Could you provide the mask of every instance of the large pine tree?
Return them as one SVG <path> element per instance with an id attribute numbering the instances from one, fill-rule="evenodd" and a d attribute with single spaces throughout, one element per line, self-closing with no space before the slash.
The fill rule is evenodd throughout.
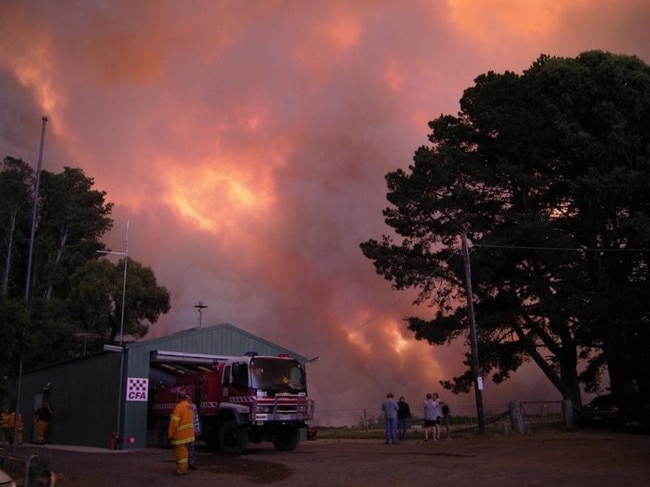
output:
<path id="1" fill-rule="evenodd" d="M 391 282 L 396 289 L 418 288 L 420 302 L 432 302 L 438 311 L 433 319 L 408 318 L 408 325 L 417 338 L 441 345 L 463 335 L 469 326 L 463 264 L 459 250 L 460 235 L 466 233 L 472 245 L 471 262 L 481 368 L 497 382 L 507 379 L 525 360 L 533 360 L 565 397 L 580 406 L 580 383 L 592 390 L 599 388 L 601 373 L 606 367 L 612 391 L 650 390 L 648 367 L 650 304 L 650 251 L 650 68 L 637 57 L 590 51 L 573 58 L 540 57 L 524 74 L 490 72 L 478 77 L 462 98 L 458 116 L 443 115 L 431 122 L 430 146 L 419 147 L 408 170 L 399 169 L 386 175 L 390 206 L 384 210 L 385 221 L 398 235 L 361 243 L 363 254 L 374 262 L 377 272 Z M 464 375 L 442 383 L 454 391 L 467 391 L 474 380 L 469 370 Z"/>

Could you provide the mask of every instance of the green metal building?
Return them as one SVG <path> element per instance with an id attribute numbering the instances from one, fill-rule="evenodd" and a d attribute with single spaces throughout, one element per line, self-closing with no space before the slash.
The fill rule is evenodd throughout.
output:
<path id="1" fill-rule="evenodd" d="M 20 410 L 24 418 L 26 442 L 36 441 L 32 415 L 44 400 L 49 401 L 54 413 L 47 442 L 55 444 L 125 449 L 145 448 L 153 436 L 152 427 L 148 417 L 148 389 L 161 379 L 172 377 L 179 366 L 151 361 L 157 352 L 175 352 L 224 356 L 240 356 L 250 352 L 266 355 L 287 354 L 304 362 L 305 358 L 285 348 L 258 337 L 229 324 L 191 329 L 156 339 L 126 344 L 122 347 L 106 346 L 104 352 L 26 372 L 22 376 L 20 396 Z"/>

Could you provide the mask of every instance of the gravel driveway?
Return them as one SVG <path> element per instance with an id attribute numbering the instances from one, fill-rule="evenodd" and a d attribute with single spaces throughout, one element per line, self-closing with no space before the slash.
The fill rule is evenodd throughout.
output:
<path id="1" fill-rule="evenodd" d="M 340 440 L 320 439 L 303 443 L 293 452 L 279 452 L 268 444 L 255 445 L 237 458 L 199 449 L 197 459 L 199 470 L 180 478 L 171 476 L 174 466 L 172 451 L 153 448 L 135 451 L 78 451 L 58 448 L 54 446 L 24 447 L 20 453 L 37 453 L 58 476 L 57 486 L 64 487 L 154 486 L 159 487 L 186 485 L 194 487 L 223 485 L 250 486 L 270 485 L 310 487 L 333 486 L 393 487 L 410 486 L 528 486 L 631 486 L 650 485 L 650 435 L 595 431 L 564 432 L 550 431 L 526 435 L 492 435 L 464 437 L 425 443 L 420 440 L 409 440 L 396 445 L 386 445 L 376 440 Z"/>

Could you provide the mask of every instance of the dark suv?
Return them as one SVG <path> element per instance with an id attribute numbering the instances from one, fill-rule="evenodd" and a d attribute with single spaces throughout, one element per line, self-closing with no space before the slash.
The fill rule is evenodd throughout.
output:
<path id="1" fill-rule="evenodd" d="M 582 408 L 578 417 L 580 422 L 585 425 L 604 424 L 623 427 L 632 424 L 650 424 L 650 395 L 638 393 L 631 393 L 629 394 L 607 394 L 598 396 Z"/>

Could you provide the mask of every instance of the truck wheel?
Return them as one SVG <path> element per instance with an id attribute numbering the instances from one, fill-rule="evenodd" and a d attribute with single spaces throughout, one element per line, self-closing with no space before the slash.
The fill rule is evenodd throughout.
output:
<path id="1" fill-rule="evenodd" d="M 156 422 L 156 439 L 157 443 L 160 448 L 170 448 L 171 446 L 167 433 L 168 431 L 169 421 L 165 419 L 161 419 Z"/>
<path id="2" fill-rule="evenodd" d="M 219 430 L 219 444 L 222 451 L 229 454 L 238 455 L 244 451 L 248 442 L 248 432 L 233 419 L 231 419 L 222 424 Z"/>
<path id="3" fill-rule="evenodd" d="M 276 449 L 280 451 L 291 451 L 295 449 L 298 445 L 300 441 L 299 429 L 291 429 L 280 434 L 275 436 L 272 441 Z"/>

